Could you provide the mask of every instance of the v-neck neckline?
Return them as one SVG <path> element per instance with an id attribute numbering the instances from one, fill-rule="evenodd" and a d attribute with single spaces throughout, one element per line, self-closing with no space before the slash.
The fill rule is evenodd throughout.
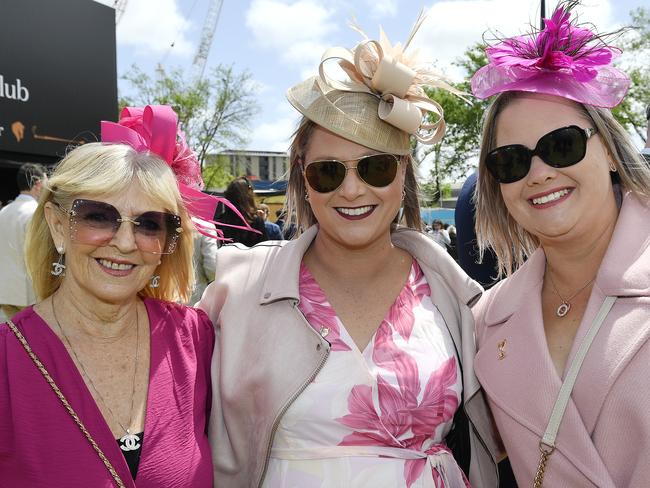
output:
<path id="1" fill-rule="evenodd" d="M 53 330 L 44 318 L 39 315 L 32 307 L 31 311 L 37 318 L 46 330 L 45 334 L 51 335 L 50 341 L 45 337 L 44 342 L 53 343 L 57 349 L 56 355 L 63 358 L 65 369 L 73 371 L 66 381 L 72 381 L 78 389 L 79 395 L 79 403 L 89 405 L 95 415 L 99 420 L 95 423 L 98 429 L 97 433 L 99 437 L 94 439 L 107 457 L 110 457 L 112 463 L 119 464 L 121 468 L 120 473 L 123 482 L 128 486 L 135 488 L 135 482 L 131 475 L 129 467 L 119 447 L 107 422 L 75 363 L 60 337 Z M 151 421 L 150 409 L 152 405 L 152 383 L 153 371 L 152 367 L 154 355 L 158 353 L 156 345 L 152 339 L 152 325 L 151 320 L 153 315 L 150 306 L 150 300 L 144 296 L 143 302 L 147 316 L 149 347 L 149 367 L 147 397 L 143 433 L 150 433 L 149 425 Z M 141 449 L 141 454 L 138 469 L 139 474 L 146 465 L 148 450 L 143 442 Z M 74 399 L 67 399 L 73 407 Z M 57 383 L 61 389 L 62 377 Z M 80 415 L 80 420 L 85 423 Z M 125 480 L 125 474 L 129 475 Z M 86 427 L 90 432 L 90 427 Z M 115 469 L 119 467 L 114 465 Z"/>
<path id="2" fill-rule="evenodd" d="M 415 258 L 412 258 L 411 263 L 407 277 L 403 285 L 382 319 L 374 330 L 365 346 L 361 349 L 352 337 L 344 323 L 330 302 L 321 286 L 304 262 L 300 264 L 302 274 L 304 268 L 310 279 L 315 283 L 318 288 L 318 296 L 324 300 L 320 304 L 330 309 L 340 329 L 339 334 L 339 338 L 354 352 L 356 356 L 360 358 L 367 369 L 368 367 L 368 360 L 366 354 L 370 351 L 380 327 L 386 322 L 394 308 L 398 306 L 401 301 L 400 299 L 406 288 L 413 287 L 413 281 L 411 277 L 414 275 L 415 267 L 418 266 Z M 309 323 L 312 327 L 316 328 L 314 324 Z"/>

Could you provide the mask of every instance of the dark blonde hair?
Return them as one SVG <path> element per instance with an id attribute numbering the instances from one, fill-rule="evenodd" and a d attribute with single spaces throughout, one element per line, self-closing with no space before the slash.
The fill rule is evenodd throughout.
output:
<path id="1" fill-rule="evenodd" d="M 44 215 L 44 210 L 46 202 L 55 202 L 69 209 L 74 199 L 81 195 L 99 197 L 118 194 L 124 191 L 136 180 L 141 186 L 144 195 L 170 212 L 180 215 L 183 229 L 174 253 L 161 256 L 161 262 L 156 271 L 160 278 L 159 288 L 145 287 L 139 294 L 165 300 L 186 302 L 190 299 L 194 282 L 193 258 L 193 225 L 185 209 L 174 174 L 165 161 L 150 153 L 138 153 L 129 146 L 118 144 L 91 143 L 79 147 L 70 152 L 58 165 L 46 183 L 41 193 L 37 209 L 31 220 L 26 237 L 25 251 L 27 268 L 38 297 L 43 300 L 53 294 L 60 286 L 62 278 L 50 274 L 51 263 L 56 262 L 59 256 Z"/>
<path id="2" fill-rule="evenodd" d="M 476 236 L 481 260 L 486 251 L 491 248 L 497 256 L 499 277 L 508 276 L 521 266 L 539 245 L 538 239 L 523 228 L 509 213 L 501 195 L 500 186 L 487 169 L 485 161 L 488 153 L 496 147 L 496 129 L 499 116 L 511 102 L 523 96 L 526 92 L 504 92 L 496 96 L 484 114 L 483 128 L 477 184 L 474 197 L 476 205 Z M 616 169 L 616 173 L 612 173 L 613 181 L 619 183 L 624 188 L 643 198 L 650 198 L 650 169 L 632 142 L 627 132 L 614 117 L 609 109 L 595 107 L 574 102 L 581 115 L 595 127 Z"/>
<path id="3" fill-rule="evenodd" d="M 305 155 L 314 130 L 318 125 L 304 116 L 294 134 L 290 148 L 289 160 L 290 165 L 285 208 L 287 219 L 287 229 L 292 224 L 296 225 L 297 231 L 293 238 L 297 237 L 305 230 L 317 222 L 310 205 L 306 202 L 305 197 L 307 190 L 305 186 L 303 175 L 303 164 Z M 420 231 L 422 227 L 418 195 L 419 187 L 416 177 L 413 156 L 407 155 L 399 156 L 401 164 L 406 164 L 404 191 L 405 195 L 401 213 L 396 216 L 394 224 L 400 224 Z"/>

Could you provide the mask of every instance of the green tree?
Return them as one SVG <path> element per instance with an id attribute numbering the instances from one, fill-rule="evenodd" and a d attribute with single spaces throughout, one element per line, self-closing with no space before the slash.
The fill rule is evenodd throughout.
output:
<path id="1" fill-rule="evenodd" d="M 218 155 L 207 155 L 202 171 L 202 175 L 206 189 L 215 190 L 223 190 L 234 178 L 230 171 L 230 160 L 225 156 L 216 154 Z"/>
<path id="2" fill-rule="evenodd" d="M 179 68 L 168 72 L 160 66 L 153 78 L 135 66 L 122 78 L 130 83 L 134 91 L 134 95 L 120 99 L 120 106 L 130 105 L 163 104 L 171 105 L 179 115 L 179 123 L 191 147 L 196 151 L 202 168 L 208 155 L 228 147 L 236 147 L 245 144 L 250 121 L 258 110 L 255 95 L 256 88 L 249 72 L 236 72 L 233 66 L 218 65 L 210 70 L 201 81 L 188 80 Z"/>
<path id="3" fill-rule="evenodd" d="M 622 103 L 612 110 L 615 117 L 632 133 L 636 133 L 645 143 L 647 122 L 645 115 L 645 108 L 650 102 L 650 59 L 650 9 L 641 7 L 630 13 L 632 28 L 622 40 L 621 46 L 625 54 L 620 59 L 620 68 L 629 75 L 632 81 L 629 91 Z"/>
<path id="4" fill-rule="evenodd" d="M 443 182 L 450 180 L 456 180 L 465 176 L 478 155 L 480 146 L 481 126 L 481 119 L 488 102 L 468 96 L 471 101 L 464 100 L 456 95 L 440 89 L 426 90 L 429 97 L 441 104 L 444 110 L 445 121 L 447 125 L 445 136 L 441 142 L 424 153 L 431 156 L 433 167 L 429 176 L 429 181 L 422 185 L 425 198 L 431 202 L 437 202 L 440 198 Z M 453 85 L 459 90 L 467 94 L 471 93 L 469 79 L 472 74 L 488 62 L 482 45 L 477 43 L 465 51 L 464 56 L 452 63 L 462 69 L 466 81 Z"/>

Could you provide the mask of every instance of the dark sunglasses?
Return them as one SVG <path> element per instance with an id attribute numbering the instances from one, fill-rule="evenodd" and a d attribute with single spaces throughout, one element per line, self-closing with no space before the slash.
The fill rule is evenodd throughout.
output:
<path id="1" fill-rule="evenodd" d="M 344 160 L 319 160 L 308 163 L 304 169 L 305 176 L 312 189 L 320 193 L 328 193 L 336 190 L 341 186 L 349 170 L 356 169 L 358 176 L 367 184 L 374 187 L 385 187 L 393 182 L 397 173 L 397 169 L 400 162 L 397 156 L 390 154 L 373 154 L 356 159 Z M 343 163 L 357 160 L 357 165 L 353 167 L 348 167 Z"/>
<path id="2" fill-rule="evenodd" d="M 530 169 L 533 156 L 539 156 L 547 165 L 557 168 L 569 167 L 581 161 L 586 154 L 587 140 L 598 131 L 594 128 L 583 128 L 574 125 L 554 130 L 541 137 L 538 141 L 536 147 L 532 150 L 525 146 L 518 144 L 502 146 L 490 151 L 486 158 L 486 166 L 494 178 L 500 183 L 510 183 L 515 182 L 525 177 Z"/>
<path id="3" fill-rule="evenodd" d="M 105 246 L 114 238 L 123 222 L 130 222 L 133 226 L 134 236 L 137 247 L 140 251 L 156 254 L 172 254 L 176 248 L 178 238 L 182 230 L 180 217 L 171 213 L 152 211 L 146 212 L 136 217 L 123 217 L 115 207 L 105 202 L 83 199 L 75 199 L 69 211 L 56 202 L 57 207 L 69 215 L 69 227 L 71 239 L 79 243 L 97 246 Z"/>

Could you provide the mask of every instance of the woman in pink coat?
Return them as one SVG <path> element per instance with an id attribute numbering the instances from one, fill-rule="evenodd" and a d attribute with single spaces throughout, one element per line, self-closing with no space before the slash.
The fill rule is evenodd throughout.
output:
<path id="1" fill-rule="evenodd" d="M 477 188 L 477 237 L 482 250 L 492 247 L 499 259 L 499 272 L 508 277 L 485 294 L 475 309 L 478 347 L 474 368 L 487 396 L 498 429 L 520 486 L 581 487 L 646 487 L 650 478 L 650 430 L 648 366 L 650 362 L 650 249 L 650 171 L 610 111 L 626 94 L 629 78 L 608 65 L 617 51 L 604 43 L 603 37 L 569 22 L 571 3 L 561 4 L 538 35 L 508 39 L 488 49 L 489 64 L 473 76 L 473 92 L 481 98 L 498 94 L 486 114 Z"/>

